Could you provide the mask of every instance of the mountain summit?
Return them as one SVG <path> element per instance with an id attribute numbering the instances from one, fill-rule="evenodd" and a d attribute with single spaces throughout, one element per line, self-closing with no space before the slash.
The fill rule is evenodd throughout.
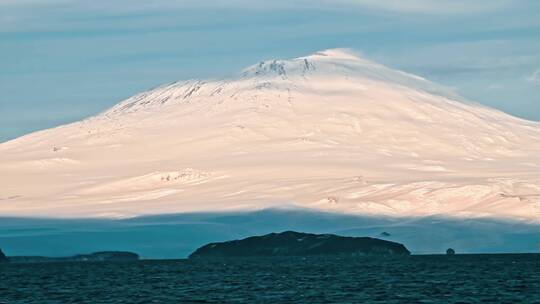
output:
<path id="1" fill-rule="evenodd" d="M 288 60 L 269 60 L 252 65 L 229 78 L 217 80 L 192 80 L 173 83 L 133 96 L 98 115 L 79 122 L 30 134 L 0 145 L 0 203 L 0 215 L 104 216 L 117 217 L 174 212 L 251 210 L 272 207 L 293 206 L 353 214 L 404 216 L 488 216 L 540 221 L 540 124 L 516 118 L 499 111 L 466 101 L 443 87 L 417 76 L 392 69 L 365 59 L 348 50 L 336 49 Z"/>
<path id="2" fill-rule="evenodd" d="M 383 81 L 389 84 L 401 85 L 405 85 L 428 91 L 436 90 L 445 91 L 450 95 L 450 91 L 440 86 L 430 82 L 418 76 L 391 69 L 379 64 L 363 58 L 351 50 L 345 49 L 332 49 L 323 51 L 310 55 L 289 60 L 274 60 L 264 61 L 249 67 L 243 71 L 243 76 L 250 78 L 264 78 L 267 80 L 274 78 L 290 79 L 292 81 L 298 81 L 303 78 L 321 78 L 326 79 L 330 78 L 351 81 L 351 79 L 369 79 L 377 81 Z"/>

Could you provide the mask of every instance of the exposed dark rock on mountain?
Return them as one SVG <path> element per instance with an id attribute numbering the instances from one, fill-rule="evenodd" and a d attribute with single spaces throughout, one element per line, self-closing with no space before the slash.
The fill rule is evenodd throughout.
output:
<path id="1" fill-rule="evenodd" d="M 395 255 L 409 255 L 410 251 L 403 245 L 398 243 L 367 237 L 345 237 L 329 234 L 314 234 L 302 233 L 291 231 L 287 231 L 282 233 L 273 233 L 262 236 L 255 236 L 244 239 L 217 243 L 211 243 L 199 248 L 188 257 L 193 258 L 212 258 L 245 257 L 288 256 L 336 255 L 358 256 L 367 255 L 380 255 L 384 256 Z"/>

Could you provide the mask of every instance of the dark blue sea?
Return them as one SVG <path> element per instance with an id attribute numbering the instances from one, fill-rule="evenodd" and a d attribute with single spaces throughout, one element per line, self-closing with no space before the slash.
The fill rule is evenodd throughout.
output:
<path id="1" fill-rule="evenodd" d="M 335 303 L 540 303 L 540 254 L 522 255 L 493 255 L 413 256 L 402 258 L 349 258 L 329 257 L 203 260 L 146 260 L 134 262 L 78 262 L 0 265 L 0 303 Z"/>

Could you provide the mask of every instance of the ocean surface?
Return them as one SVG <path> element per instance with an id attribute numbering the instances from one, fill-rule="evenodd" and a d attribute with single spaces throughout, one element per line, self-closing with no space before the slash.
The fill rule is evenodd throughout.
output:
<path id="1" fill-rule="evenodd" d="M 498 255 L 414 256 L 402 258 L 342 258 L 336 257 L 194 260 L 145 260 L 134 262 L 121 262 L 13 264 L 0 265 L 0 303 L 335 303 L 540 303 L 540 254 Z"/>

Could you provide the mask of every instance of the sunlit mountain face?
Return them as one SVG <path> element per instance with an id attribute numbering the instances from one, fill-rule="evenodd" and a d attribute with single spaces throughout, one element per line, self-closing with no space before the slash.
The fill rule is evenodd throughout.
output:
<path id="1" fill-rule="evenodd" d="M 5 216 L 86 217 L 124 218 L 142 215 L 196 212 L 233 212 L 254 211 L 269 208 L 300 208 L 358 216 L 412 217 L 441 216 L 457 218 L 498 218 L 534 222 L 540 221 L 540 124 L 516 118 L 504 113 L 463 99 L 445 88 L 420 77 L 394 70 L 362 58 L 349 50 L 333 49 L 290 60 L 271 60 L 258 63 L 228 78 L 174 82 L 134 96 L 96 116 L 71 124 L 34 133 L 0 144 L 0 214 Z"/>

